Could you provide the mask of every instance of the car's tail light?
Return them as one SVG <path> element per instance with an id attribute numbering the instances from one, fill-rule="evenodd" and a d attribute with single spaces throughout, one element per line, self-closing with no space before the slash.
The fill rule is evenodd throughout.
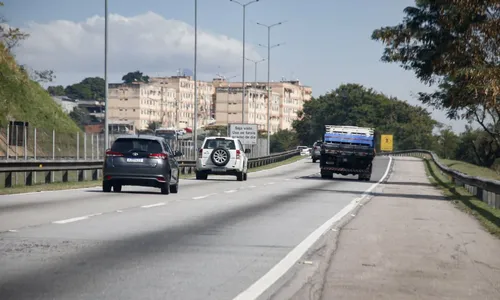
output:
<path id="1" fill-rule="evenodd" d="M 199 156 L 197 157 L 202 158 L 203 153 L 203 149 L 201 147 L 199 151 Z"/>
<path id="2" fill-rule="evenodd" d="M 120 157 L 125 156 L 122 153 L 114 151 L 109 150 L 107 151 L 106 152 L 106 157 Z"/>
<path id="3" fill-rule="evenodd" d="M 241 155 L 241 151 L 240 150 L 236 150 L 236 159 L 240 159 Z"/>
<path id="4" fill-rule="evenodd" d="M 149 158 L 167 159 L 168 157 L 168 155 L 164 153 L 151 153 L 153 154 L 149 154 Z"/>

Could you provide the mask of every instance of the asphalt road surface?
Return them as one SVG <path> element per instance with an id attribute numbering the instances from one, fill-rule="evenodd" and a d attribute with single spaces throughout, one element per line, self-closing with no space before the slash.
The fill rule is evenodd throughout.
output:
<path id="1" fill-rule="evenodd" d="M 178 194 L 160 195 L 159 190 L 125 186 L 122 193 L 102 193 L 99 188 L 3 196 L 0 197 L 0 300 L 43 299 L 118 299 L 122 300 L 153 299 L 233 299 L 260 279 L 307 237 L 377 182 L 386 172 L 390 158 L 376 157 L 371 182 L 363 182 L 348 176 L 340 176 L 335 180 L 322 180 L 319 175 L 319 165 L 308 159 L 273 169 L 249 174 L 247 182 L 239 182 L 233 177 L 209 177 L 207 181 L 182 180 Z M 273 281 L 272 276 L 259 281 Z"/>

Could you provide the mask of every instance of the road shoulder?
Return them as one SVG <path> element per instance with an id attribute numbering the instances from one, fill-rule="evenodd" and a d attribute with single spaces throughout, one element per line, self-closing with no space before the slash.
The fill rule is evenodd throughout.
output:
<path id="1" fill-rule="evenodd" d="M 500 241 L 485 231 L 475 219 L 455 208 L 453 204 L 442 196 L 441 192 L 430 184 L 421 160 L 413 158 L 396 158 L 394 172 L 383 190 L 383 194 L 375 197 L 359 212 L 358 216 L 341 230 L 337 249 L 330 262 L 324 282 L 322 299 L 423 299 L 500 299 L 500 293 Z"/>

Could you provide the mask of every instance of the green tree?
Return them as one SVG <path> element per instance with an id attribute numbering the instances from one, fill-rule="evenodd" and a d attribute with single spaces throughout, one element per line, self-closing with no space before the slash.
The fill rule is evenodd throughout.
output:
<path id="1" fill-rule="evenodd" d="M 460 140 L 459 136 L 455 134 L 450 126 L 448 126 L 443 129 L 441 129 L 438 138 L 438 149 L 437 154 L 441 157 L 447 159 L 455 159 L 457 150 L 459 146 Z"/>
<path id="2" fill-rule="evenodd" d="M 299 145 L 299 141 L 296 132 L 286 129 L 284 130 L 279 130 L 275 133 L 270 136 L 270 149 L 271 153 L 281 152 L 293 149 Z"/>
<path id="3" fill-rule="evenodd" d="M 498 101 L 500 90 L 500 6 L 499 0 L 452 0 L 448 1 L 428 0 L 416 0 L 416 7 L 407 7 L 404 11 L 406 15 L 401 24 L 381 28 L 373 32 L 372 39 L 383 42 L 385 46 L 382 61 L 392 63 L 399 63 L 405 70 L 413 70 L 418 78 L 426 84 L 437 84 L 439 88 L 435 93 L 419 93 L 419 97 L 422 102 L 440 109 L 446 109 L 450 118 L 467 118 L 476 120 L 494 139 L 500 147 L 500 132 L 488 131 L 488 125 L 480 116 L 484 113 L 500 113 Z"/>
<path id="4" fill-rule="evenodd" d="M 101 101 L 105 99 L 105 82 L 103 78 L 97 77 L 89 77 L 84 79 L 79 83 L 68 85 L 64 90 L 64 94 L 69 97 L 74 99 L 85 100 L 99 100 Z"/>
<path id="5" fill-rule="evenodd" d="M 305 103 L 302 111 L 298 114 L 299 120 L 294 121 L 293 126 L 301 143 L 310 145 L 319 139 L 323 139 L 325 125 L 329 124 L 336 125 L 346 125 L 368 127 L 374 127 L 379 133 L 394 134 L 394 149 L 409 149 L 422 148 L 427 149 L 433 146 L 434 141 L 432 131 L 437 122 L 430 117 L 430 113 L 420 107 L 412 106 L 395 98 L 390 98 L 358 84 L 345 84 L 340 86 L 335 90 Z"/>
<path id="6" fill-rule="evenodd" d="M 146 75 L 142 75 L 144 74 L 138 70 L 137 71 L 128 73 L 122 77 L 122 81 L 127 84 L 135 82 L 143 82 L 148 83 L 150 78 L 150 77 Z"/>
<path id="7" fill-rule="evenodd" d="M 64 96 L 65 94 L 65 90 L 63 86 L 61 85 L 57 85 L 59 86 L 49 86 L 47 89 L 48 93 L 52 96 Z"/>
<path id="8" fill-rule="evenodd" d="M 91 117 L 87 110 L 83 109 L 79 107 L 75 107 L 70 113 L 69 115 L 72 120 L 81 128 L 83 129 L 85 125 L 88 125 L 91 121 Z"/>

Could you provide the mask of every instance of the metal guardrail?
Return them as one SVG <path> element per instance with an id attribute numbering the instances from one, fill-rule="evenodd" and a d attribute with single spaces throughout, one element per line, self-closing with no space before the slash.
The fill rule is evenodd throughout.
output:
<path id="1" fill-rule="evenodd" d="M 431 151 L 420 149 L 415 149 L 413 150 L 409 150 L 390 152 L 381 153 L 378 155 L 405 156 L 414 156 L 422 158 L 430 158 L 436 165 L 442 174 L 449 176 L 452 182 L 457 186 L 464 187 L 467 191 L 492 207 L 500 209 L 500 181 L 496 180 L 472 176 L 468 175 L 453 169 L 441 163 L 437 155 Z"/>
<path id="2" fill-rule="evenodd" d="M 0 173 L 4 173 L 4 187 L 9 188 L 18 185 L 17 176 L 18 173 L 23 173 L 22 180 L 23 185 L 32 186 L 36 181 L 36 174 L 40 172 L 45 173 L 44 182 L 46 184 L 55 183 L 55 172 L 62 172 L 61 182 L 69 182 L 70 171 L 76 171 L 77 175 L 75 181 L 97 180 L 100 178 L 103 165 L 103 160 L 77 160 L 73 159 L 63 160 L 40 160 L 22 160 L 0 161 Z M 300 155 L 300 151 L 296 150 L 293 150 L 256 158 L 249 158 L 248 167 L 254 168 L 282 161 L 295 156 Z M 181 174 L 193 174 L 196 162 L 194 160 L 190 161 L 186 161 L 178 160 Z M 87 170 L 91 172 L 90 178 L 88 178 Z"/>

